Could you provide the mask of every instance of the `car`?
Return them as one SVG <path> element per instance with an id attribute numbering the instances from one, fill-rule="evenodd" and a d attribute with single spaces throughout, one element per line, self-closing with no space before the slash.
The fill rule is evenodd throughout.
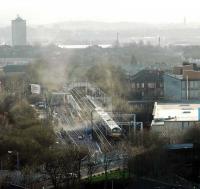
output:
<path id="1" fill-rule="evenodd" d="M 39 109 L 43 109 L 46 108 L 46 103 L 42 101 L 38 102 L 37 101 L 36 105 Z"/>
<path id="2" fill-rule="evenodd" d="M 84 138 L 84 136 L 83 135 L 79 135 L 78 138 L 79 140 L 83 140 Z"/>

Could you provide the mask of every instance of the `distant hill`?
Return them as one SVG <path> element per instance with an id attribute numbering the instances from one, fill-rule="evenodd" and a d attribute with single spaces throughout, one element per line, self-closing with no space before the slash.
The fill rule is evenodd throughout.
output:
<path id="1" fill-rule="evenodd" d="M 27 37 L 30 44 L 36 44 L 40 43 L 45 44 L 53 43 L 62 44 L 85 44 L 92 43 L 97 44 L 102 43 L 106 44 L 115 42 L 117 31 L 119 34 L 119 39 L 121 43 L 134 42 L 138 42 L 142 40 L 146 43 L 158 44 L 158 38 L 160 35 L 161 44 L 200 44 L 200 28 L 198 24 L 192 24 L 188 25 L 180 24 L 153 24 L 143 23 L 121 22 L 113 23 L 115 22 L 106 22 L 84 21 L 70 21 L 66 22 L 55 23 L 46 25 L 28 26 L 27 33 Z M 11 44 L 11 31 L 10 27 L 0 28 L 0 44 L 4 43 Z"/>

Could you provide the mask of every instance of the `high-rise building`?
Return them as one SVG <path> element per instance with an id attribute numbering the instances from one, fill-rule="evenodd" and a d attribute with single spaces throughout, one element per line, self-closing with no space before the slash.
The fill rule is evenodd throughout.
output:
<path id="1" fill-rule="evenodd" d="M 14 20 L 12 20 L 12 45 L 15 46 L 22 46 L 26 45 L 26 20 L 23 20 L 21 17 L 17 16 L 18 17 Z"/>

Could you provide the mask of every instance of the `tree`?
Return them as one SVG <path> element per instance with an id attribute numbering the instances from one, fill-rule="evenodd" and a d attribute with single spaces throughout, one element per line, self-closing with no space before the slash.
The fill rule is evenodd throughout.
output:
<path id="1" fill-rule="evenodd" d="M 129 105 L 128 101 L 123 98 L 119 97 L 113 97 L 112 100 L 112 106 L 113 104 L 112 108 L 113 112 L 117 112 L 130 113 L 134 112 L 134 108 L 130 105 Z"/>
<path id="2" fill-rule="evenodd" d="M 80 183 L 81 177 L 81 167 L 82 159 L 86 157 L 86 155 L 87 157 L 89 153 L 88 149 L 87 149 L 83 147 L 81 148 L 79 148 L 77 153 L 78 155 L 77 154 L 78 168 L 78 179 Z"/>
<path id="3" fill-rule="evenodd" d="M 146 150 L 133 157 L 129 158 L 128 165 L 130 173 L 140 177 L 147 176 L 154 178 L 160 177 L 169 173 L 169 166 L 167 162 L 168 162 L 166 151 L 162 148 L 154 148 L 150 150 Z"/>
<path id="4" fill-rule="evenodd" d="M 64 150 L 64 153 L 62 159 L 63 172 L 65 179 L 65 185 L 68 189 L 70 186 L 74 186 L 78 180 L 80 183 L 81 175 L 81 162 L 82 158 L 86 156 L 88 153 L 88 151 L 87 150 L 83 148 L 79 149 L 73 146 L 71 146 Z"/>
<path id="5" fill-rule="evenodd" d="M 122 162 L 122 175 L 124 179 L 125 176 L 125 171 L 127 170 L 128 166 L 128 158 L 131 154 L 132 156 L 132 146 L 130 146 L 130 144 L 124 141 L 119 143 L 118 144 L 116 147 L 116 153 L 120 158 L 120 159 Z"/>
<path id="6" fill-rule="evenodd" d="M 2 131 L 0 134 L 0 150 L 1 148 L 0 155 L 2 160 L 6 160 L 8 155 L 8 151 L 11 151 L 19 153 L 20 159 L 20 169 L 23 169 L 24 166 L 36 166 L 40 163 L 39 161 L 41 153 L 47 148 L 48 148 L 55 143 L 55 135 L 51 127 L 43 127 L 41 122 L 38 120 L 38 116 L 35 110 L 30 106 L 26 100 L 19 101 L 13 96 L 4 97 L 0 103 L 0 115 L 1 113 L 0 119 L 1 123 L 0 127 Z M 5 162 L 5 168 L 16 169 L 16 155 L 12 154 L 9 158 L 9 162 Z M 11 166 L 6 166 L 8 164 Z M 2 111 L 6 110 L 7 112 Z"/>
<path id="7" fill-rule="evenodd" d="M 97 168 L 94 160 L 89 154 L 87 157 L 87 173 L 90 183 L 92 179 L 92 177 L 94 173 Z"/>
<path id="8" fill-rule="evenodd" d="M 95 83 L 95 84 L 109 95 L 114 96 L 121 96 L 126 95 L 126 91 L 127 91 L 125 83 L 126 83 L 125 79 L 126 77 L 124 71 L 119 67 L 115 66 L 111 64 L 99 64 L 97 65 L 92 67 L 87 71 L 86 76 L 87 80 Z"/>
<path id="9" fill-rule="evenodd" d="M 25 95 L 26 81 L 26 77 L 24 73 L 17 73 L 10 75 L 6 75 L 4 78 L 4 91 L 8 94 L 12 95 L 14 94 L 18 99 L 22 99 Z"/>
<path id="10" fill-rule="evenodd" d="M 34 108 L 29 105 L 27 101 L 23 100 L 18 102 L 11 108 L 10 113 L 10 119 L 13 124 L 15 124 L 16 127 L 21 128 L 25 128 L 29 127 L 33 125 L 37 125 L 39 123 L 38 116 Z"/>
<path id="11" fill-rule="evenodd" d="M 68 188 L 75 186 L 80 179 L 80 164 L 81 160 L 87 151 L 83 150 L 85 149 L 80 150 L 76 148 L 73 146 L 68 146 L 67 149 L 64 145 L 59 148 L 52 148 L 46 151 L 45 155 L 44 153 L 43 161 L 45 172 L 50 176 L 52 183 L 53 184 L 55 188 L 59 188 L 64 185 L 67 189 Z"/>
<path id="12" fill-rule="evenodd" d="M 144 176 L 148 176 L 154 178 L 161 176 L 166 175 L 170 173 L 170 167 L 168 163 L 169 158 L 168 160 L 167 152 L 165 146 L 167 143 L 166 139 L 158 135 L 158 133 L 143 130 L 145 131 L 137 133 L 132 132 L 131 135 L 129 142 L 129 148 L 128 165 L 129 173 L 140 177 Z"/>
<path id="13" fill-rule="evenodd" d="M 159 147 L 163 146 L 168 143 L 168 139 L 163 137 L 159 135 L 159 133 L 147 130 L 143 129 L 145 130 L 139 131 L 135 130 L 131 129 L 131 131 L 128 140 L 134 147 L 138 146 L 137 147 L 141 146 L 147 149 L 150 148 Z"/>
<path id="14" fill-rule="evenodd" d="M 105 189 L 107 188 L 108 178 L 108 170 L 110 165 L 112 161 L 112 157 L 110 155 L 109 146 L 108 148 L 107 144 L 103 144 L 102 149 L 103 160 L 103 164 L 102 166 L 104 170 L 105 177 L 104 188 Z"/>
<path id="15" fill-rule="evenodd" d="M 56 189 L 60 188 L 61 184 L 63 184 L 64 180 L 63 176 L 63 172 L 61 159 L 63 155 L 63 153 L 61 149 L 50 149 L 46 151 L 43 158 L 44 168 L 45 172 L 49 175 L 53 185 L 54 185 L 54 188 Z"/>
<path id="16" fill-rule="evenodd" d="M 190 128 L 184 133 L 182 137 L 181 142 L 186 143 L 200 143 L 200 129 L 198 125 L 195 126 Z"/>

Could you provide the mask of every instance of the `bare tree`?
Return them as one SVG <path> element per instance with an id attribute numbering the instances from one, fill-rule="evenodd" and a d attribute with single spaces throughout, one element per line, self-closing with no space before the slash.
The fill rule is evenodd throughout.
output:
<path id="1" fill-rule="evenodd" d="M 58 189 L 60 186 L 62 182 L 63 184 L 63 179 L 62 166 L 60 161 L 62 157 L 62 153 L 60 151 L 53 149 L 51 149 L 47 152 L 46 153 L 44 159 L 44 169 L 45 171 L 49 176 L 55 189 Z"/>
<path id="2" fill-rule="evenodd" d="M 88 151 L 84 148 L 77 148 L 73 146 L 74 147 L 69 147 L 66 149 L 65 150 L 64 155 L 62 158 L 63 173 L 65 177 L 65 185 L 68 187 L 73 186 L 75 183 L 80 182 L 81 176 L 81 161 L 88 153 Z"/>
<path id="3" fill-rule="evenodd" d="M 94 161 L 90 155 L 88 155 L 87 160 L 87 173 L 90 183 L 92 179 L 92 177 L 96 169 L 96 165 Z"/>
<path id="4" fill-rule="evenodd" d="M 111 158 L 109 158 L 110 151 L 107 149 L 109 149 L 104 143 L 104 146 L 102 146 L 103 162 L 103 167 L 105 176 L 104 189 L 108 188 L 107 187 L 108 177 L 108 170 L 111 163 Z"/>
<path id="5" fill-rule="evenodd" d="M 50 176 L 52 183 L 53 184 L 55 188 L 60 188 L 58 187 L 64 186 L 68 188 L 73 186 L 80 181 L 81 164 L 81 160 L 87 153 L 87 151 L 83 149 L 79 149 L 74 147 L 75 146 L 68 146 L 68 148 L 64 147 L 54 149 L 50 149 L 46 154 L 44 161 L 45 169 L 46 173 Z"/>

